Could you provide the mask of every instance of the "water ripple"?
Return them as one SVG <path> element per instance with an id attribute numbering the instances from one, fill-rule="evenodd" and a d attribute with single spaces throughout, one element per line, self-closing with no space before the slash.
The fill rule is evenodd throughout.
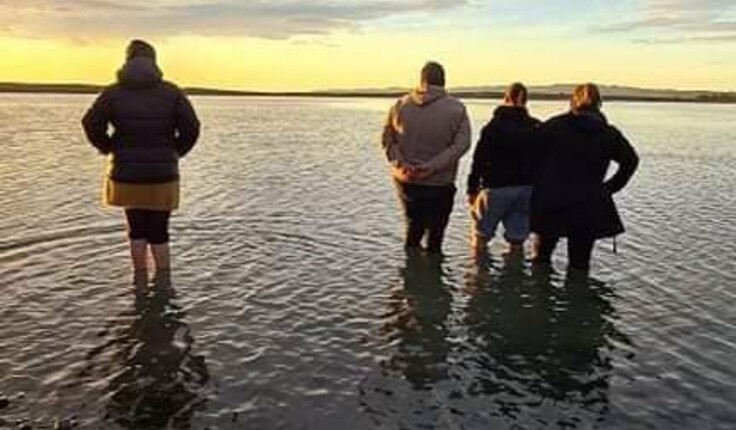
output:
<path id="1" fill-rule="evenodd" d="M 99 207 L 101 161 L 85 143 L 76 123 L 91 99 L 87 96 L 0 96 L 0 137 L 9 151 L 0 166 L 0 283 L 4 296 L 0 309 L 0 427 L 52 428 L 63 424 L 83 428 L 304 429 L 443 428 L 617 428 L 728 429 L 736 419 L 729 401 L 734 397 L 734 320 L 736 264 L 733 260 L 736 232 L 733 112 L 728 107 L 608 103 L 609 116 L 624 129 L 642 154 L 642 167 L 629 188 L 617 197 L 628 228 L 615 255 L 609 240 L 596 247 L 595 279 L 579 280 L 564 277 L 564 248 L 554 260 L 556 272 L 540 273 L 521 260 L 500 257 L 501 244 L 492 243 L 490 259 L 473 260 L 467 250 L 468 217 L 459 191 L 442 261 L 403 254 L 401 216 L 376 141 L 387 105 L 385 100 L 310 100 L 195 98 L 206 129 L 201 143 L 182 164 L 182 209 L 172 219 L 174 266 L 171 282 L 136 294 L 131 287 L 121 214 Z M 468 104 L 476 132 L 493 106 L 488 100 Z M 531 109 L 545 117 L 562 108 L 556 103 L 536 103 Z"/>

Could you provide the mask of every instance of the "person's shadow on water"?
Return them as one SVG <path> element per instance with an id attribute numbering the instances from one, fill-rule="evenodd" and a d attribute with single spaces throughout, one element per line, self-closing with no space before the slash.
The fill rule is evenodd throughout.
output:
<path id="1" fill-rule="evenodd" d="M 490 401 L 488 413 L 495 421 L 505 421 L 511 425 L 532 426 L 586 427 L 604 419 L 609 409 L 609 380 L 613 372 L 612 355 L 616 342 L 630 345 L 629 339 L 614 326 L 615 310 L 609 301 L 614 292 L 603 283 L 586 277 L 569 276 L 563 280 L 548 272 L 527 269 L 519 256 L 506 256 L 500 270 L 491 270 L 486 259 L 479 259 L 466 280 L 466 292 L 470 294 L 465 319 L 479 369 L 477 378 L 468 388 L 468 396 L 486 398 Z"/>
<path id="2" fill-rule="evenodd" d="M 87 358 L 91 361 L 96 357 L 110 356 L 113 362 L 106 365 L 112 372 L 107 389 L 105 420 L 129 429 L 190 428 L 193 414 L 205 401 L 205 389 L 209 376 L 204 357 L 192 351 L 193 339 L 188 326 L 184 321 L 185 313 L 175 301 L 176 293 L 168 277 L 157 280 L 153 288 L 136 288 L 134 314 L 130 325 L 118 331 L 113 339 L 90 353 Z M 129 311 L 120 316 L 130 317 Z M 111 354 L 105 352 L 109 349 L 115 349 Z"/>

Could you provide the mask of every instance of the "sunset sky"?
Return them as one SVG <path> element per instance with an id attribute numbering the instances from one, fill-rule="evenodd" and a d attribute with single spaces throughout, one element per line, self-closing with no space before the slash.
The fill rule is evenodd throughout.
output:
<path id="1" fill-rule="evenodd" d="M 295 90 L 407 86 L 413 85 L 419 68 L 428 59 L 438 60 L 447 66 L 449 86 L 501 84 L 517 79 L 533 84 L 587 81 L 660 88 L 736 90 L 736 0 L 544 0 L 305 0 L 0 0 L 0 81 L 107 83 L 120 66 L 126 41 L 133 37 L 148 39 L 156 45 L 166 77 L 183 85 L 262 90 Z"/>

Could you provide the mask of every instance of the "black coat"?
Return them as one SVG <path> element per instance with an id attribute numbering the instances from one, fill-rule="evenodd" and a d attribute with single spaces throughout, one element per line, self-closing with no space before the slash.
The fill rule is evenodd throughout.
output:
<path id="1" fill-rule="evenodd" d="M 161 183 L 178 179 L 178 160 L 191 150 L 199 136 L 200 125 L 192 106 L 184 93 L 176 85 L 162 80 L 162 74 L 152 59 L 136 57 L 126 63 L 118 74 L 118 82 L 106 88 L 99 96 L 83 118 L 82 123 L 89 141 L 103 154 L 112 153 L 110 178 L 118 182 L 129 183 Z M 110 125 L 113 130 L 112 134 L 107 133 Z"/>
<path id="2" fill-rule="evenodd" d="M 532 185 L 532 164 L 533 138 L 540 121 L 530 116 L 525 108 L 521 107 L 500 106 L 494 112 L 493 118 L 489 122 L 482 130 L 481 135 L 474 151 L 473 160 L 468 180 L 467 194 L 476 194 L 481 188 L 496 188 L 512 186 Z"/>
<path id="3" fill-rule="evenodd" d="M 637 168 L 639 159 L 633 148 L 619 130 L 608 124 L 601 112 L 588 111 L 577 114 L 569 113 L 552 118 L 540 127 L 538 144 L 541 145 L 532 202 L 531 229 L 542 236 L 555 237 L 579 236 L 599 238 L 615 236 L 623 232 L 624 228 L 613 199 L 612 195 L 624 188 Z M 616 172 L 609 180 L 605 180 L 611 160 L 619 164 Z"/>

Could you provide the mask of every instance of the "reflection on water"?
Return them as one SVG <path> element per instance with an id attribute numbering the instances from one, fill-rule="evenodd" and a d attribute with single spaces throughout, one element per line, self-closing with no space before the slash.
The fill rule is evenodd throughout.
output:
<path id="1" fill-rule="evenodd" d="M 204 357 L 193 352 L 194 339 L 184 319 L 186 315 L 183 309 L 175 302 L 176 292 L 168 279 L 161 279 L 150 289 L 135 289 L 134 310 L 125 312 L 123 316 L 133 316 L 132 323 L 118 332 L 112 340 L 88 354 L 91 365 L 106 349 L 114 347 L 110 362 L 104 365 L 111 367 L 112 372 L 107 389 L 106 419 L 128 429 L 187 428 L 195 411 L 203 405 L 205 400 L 204 392 L 209 376 Z"/>
<path id="2" fill-rule="evenodd" d="M 386 371 L 400 372 L 412 385 L 415 390 L 428 390 L 434 382 L 447 377 L 447 357 L 450 346 L 447 340 L 448 335 L 447 318 L 450 313 L 452 297 L 448 286 L 443 282 L 441 264 L 439 259 L 409 252 L 406 261 L 406 266 L 401 270 L 402 284 L 391 292 L 390 303 L 392 318 L 383 326 L 383 332 L 388 342 L 396 342 L 396 352 L 385 364 Z"/>
<path id="3" fill-rule="evenodd" d="M 611 303 L 613 292 L 605 283 L 587 278 L 560 279 L 555 273 L 532 270 L 520 256 L 509 256 L 500 261 L 492 261 L 488 258 L 473 259 L 464 275 L 462 291 L 455 291 L 447 280 L 452 277 L 447 263 L 425 256 L 409 254 L 401 270 L 398 283 L 392 285 L 388 302 L 389 310 L 381 331 L 388 350 L 380 375 L 371 376 L 361 387 L 362 407 L 379 428 L 588 428 L 606 419 L 610 409 L 610 387 L 618 345 L 634 345 L 615 325 L 617 314 Z"/>
<path id="4" fill-rule="evenodd" d="M 450 339 L 452 323 L 451 318 L 453 297 L 451 287 L 448 282 L 449 276 L 440 258 L 410 251 L 398 270 L 398 277 L 389 280 L 386 312 L 380 330 L 381 338 L 388 350 L 381 362 L 381 372 L 370 376 L 360 386 L 360 402 L 362 410 L 371 418 L 374 428 L 449 428 L 451 424 L 450 413 L 444 400 L 445 394 L 442 386 L 451 380 L 450 356 L 453 352 L 453 344 Z"/>
<path id="5" fill-rule="evenodd" d="M 613 292 L 604 283 L 585 278 L 566 278 L 560 286 L 552 273 L 544 271 L 528 271 L 520 257 L 511 255 L 504 258 L 500 271 L 492 271 L 487 260 L 481 260 L 467 276 L 466 291 L 470 294 L 465 321 L 473 346 L 477 349 L 475 364 L 482 370 L 468 391 L 470 396 L 488 396 L 491 412 L 511 423 L 519 422 L 546 426 L 575 427 L 581 423 L 590 423 L 604 418 L 609 408 L 609 382 L 613 369 L 611 360 L 612 338 L 628 343 L 629 339 L 615 328 L 615 311 L 610 302 Z"/>
<path id="6" fill-rule="evenodd" d="M 469 218 L 459 193 L 446 237 L 444 262 L 406 258 L 401 247 L 402 220 L 376 138 L 391 100 L 193 97 L 207 131 L 194 154 L 182 165 L 183 207 L 172 220 L 176 296 L 156 290 L 136 299 L 131 291 L 123 291 L 129 257 L 119 212 L 99 208 L 99 185 L 103 162 L 86 142 L 77 124 L 93 96 L 0 95 L 0 141 L 5 149 L 0 164 L 0 386 L 0 427 L 54 428 L 54 422 L 77 423 L 80 429 L 183 427 L 198 429 L 336 429 L 455 428 L 729 429 L 736 423 L 735 386 L 723 382 L 736 380 L 735 266 L 736 234 L 736 110 L 731 106 L 691 104 L 608 103 L 608 116 L 625 131 L 642 155 L 642 169 L 618 198 L 628 229 L 615 256 L 605 242 L 596 250 L 593 273 L 605 282 L 577 284 L 554 275 L 538 276 L 519 261 L 472 261 L 468 255 Z M 479 100 L 466 103 L 476 132 L 486 122 L 496 100 Z M 533 102 L 531 111 L 543 119 L 566 108 L 562 102 Z M 458 184 L 466 176 L 470 159 L 461 162 Z"/>

